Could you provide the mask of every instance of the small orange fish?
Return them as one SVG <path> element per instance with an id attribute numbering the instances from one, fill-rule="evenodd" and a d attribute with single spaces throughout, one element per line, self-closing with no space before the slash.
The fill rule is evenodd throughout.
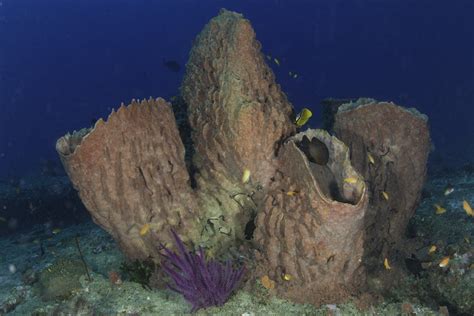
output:
<path id="1" fill-rule="evenodd" d="M 375 161 L 372 155 L 368 152 L 367 155 L 368 160 L 370 164 L 374 165 L 375 163 Z"/>
<path id="2" fill-rule="evenodd" d="M 262 285 L 263 286 L 267 289 L 274 289 L 275 287 L 275 281 L 271 280 L 268 276 L 269 275 L 262 276 L 260 280 Z"/>
<path id="3" fill-rule="evenodd" d="M 436 245 L 432 245 L 429 249 L 428 252 L 429 254 L 433 254 L 437 249 Z"/>
<path id="4" fill-rule="evenodd" d="M 463 200 L 463 208 L 468 216 L 474 217 L 474 212 L 472 208 L 469 203 L 465 200 Z"/>
<path id="5" fill-rule="evenodd" d="M 446 209 L 438 204 L 434 204 L 433 206 L 435 207 L 435 213 L 438 215 L 440 215 L 446 212 Z"/>
<path id="6" fill-rule="evenodd" d="M 244 184 L 248 182 L 250 178 L 250 170 L 248 169 L 244 169 L 242 177 L 242 180 L 241 180 Z"/>
<path id="7" fill-rule="evenodd" d="M 440 267 L 442 267 L 443 268 L 448 266 L 450 259 L 450 257 L 448 256 L 446 257 L 445 257 L 440 261 L 439 266 Z"/>
<path id="8" fill-rule="evenodd" d="M 150 225 L 147 223 L 145 223 L 141 228 L 139 232 L 140 236 L 144 236 L 145 235 L 149 232 L 150 228 Z"/>
<path id="9" fill-rule="evenodd" d="M 349 178 L 345 178 L 344 181 L 345 183 L 354 184 L 358 182 L 358 179 L 354 177 L 347 177 Z"/>
<path id="10" fill-rule="evenodd" d="M 292 278 L 292 276 L 291 275 L 287 273 L 283 273 L 282 275 L 282 279 L 286 281 L 290 281 Z"/>

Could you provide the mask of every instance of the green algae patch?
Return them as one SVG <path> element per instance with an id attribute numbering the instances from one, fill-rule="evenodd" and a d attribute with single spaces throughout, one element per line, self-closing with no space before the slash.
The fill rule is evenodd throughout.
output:
<path id="1" fill-rule="evenodd" d="M 67 299 L 77 290 L 81 288 L 80 278 L 85 272 L 83 264 L 80 260 L 66 259 L 62 258 L 55 261 L 52 265 L 47 267 L 40 272 L 37 287 L 40 296 L 42 300 L 47 301 L 59 299 Z"/>

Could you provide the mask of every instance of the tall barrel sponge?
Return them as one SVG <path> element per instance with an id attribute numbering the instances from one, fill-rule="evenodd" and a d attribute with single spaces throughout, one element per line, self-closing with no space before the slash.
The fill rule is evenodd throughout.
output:
<path id="1" fill-rule="evenodd" d="M 194 221 L 193 214 L 197 211 L 195 198 L 190 188 L 189 179 L 184 160 L 184 148 L 179 135 L 171 106 L 162 99 L 134 101 L 126 107 L 122 104 L 116 112 L 112 112 L 107 121 L 99 120 L 92 129 L 86 129 L 64 136 L 57 141 L 56 147 L 65 168 L 74 186 L 78 191 L 81 199 L 92 216 L 93 220 L 113 236 L 126 256 L 131 259 L 142 259 L 157 256 L 158 242 L 171 242 L 169 232 L 172 227 L 186 239 L 193 238 Z"/>
<path id="2" fill-rule="evenodd" d="M 350 164 L 348 148 L 340 141 L 323 130 L 307 130 L 288 139 L 283 146 L 279 154 L 280 164 L 271 184 L 257 219 L 255 234 L 257 269 L 257 276 L 268 276 L 276 283 L 275 290 L 279 296 L 298 302 L 319 305 L 325 303 L 339 302 L 358 292 L 365 279 L 364 269 L 362 265 L 364 228 L 364 220 L 368 199 L 364 180 Z M 304 136 L 321 141 L 329 150 L 329 160 L 324 165 L 311 162 L 299 146 Z M 343 181 L 349 178 L 355 181 Z M 291 280 L 284 280 L 289 275 Z"/>
<path id="3" fill-rule="evenodd" d="M 195 151 L 193 162 L 196 172 L 195 177 L 200 197 L 200 208 L 206 213 L 205 217 L 214 224 L 202 233 L 210 234 L 215 232 L 215 236 L 208 236 L 218 242 L 231 244 L 233 239 L 243 239 L 245 225 L 251 221 L 256 211 L 257 192 L 266 186 L 275 169 L 276 152 L 281 141 L 296 130 L 291 121 L 292 107 L 276 82 L 273 73 L 260 50 L 261 46 L 249 21 L 240 14 L 222 9 L 218 16 L 210 20 L 195 40 L 186 68 L 186 72 L 181 88 L 181 93 L 186 103 Z M 240 182 L 245 169 L 250 170 L 250 181 L 244 185 Z"/>
<path id="4" fill-rule="evenodd" d="M 373 277 L 381 276 L 382 280 L 370 283 L 377 284 L 384 284 L 389 287 L 392 280 L 387 276 L 381 263 L 386 258 L 394 265 L 400 264 L 404 256 L 410 255 L 405 233 L 409 221 L 418 206 L 427 171 L 427 161 L 430 149 L 430 141 L 428 121 L 427 117 L 414 109 L 409 109 L 387 102 L 379 102 L 372 99 L 360 99 L 355 102 L 351 102 L 340 106 L 335 117 L 334 130 L 338 138 L 348 145 L 351 150 L 351 160 L 354 167 L 366 179 L 370 198 L 370 202 L 365 221 L 365 265 Z M 393 273 L 388 275 L 397 275 Z"/>

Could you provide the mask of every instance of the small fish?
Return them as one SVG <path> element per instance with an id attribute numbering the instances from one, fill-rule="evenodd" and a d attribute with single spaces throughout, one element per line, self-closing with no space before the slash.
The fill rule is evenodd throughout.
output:
<path id="1" fill-rule="evenodd" d="M 300 148 L 307 157 L 310 162 L 315 163 L 321 165 L 326 165 L 329 160 L 329 151 L 327 146 L 321 141 L 314 136 L 311 140 L 305 135 L 304 135 L 301 142 L 298 144 Z"/>
<path id="2" fill-rule="evenodd" d="M 272 59 L 271 55 L 266 55 L 266 57 L 269 61 L 270 60 Z"/>
<path id="3" fill-rule="evenodd" d="M 286 194 L 291 197 L 295 196 L 300 192 L 296 191 L 288 191 Z"/>
<path id="4" fill-rule="evenodd" d="M 446 212 L 446 209 L 440 205 L 439 204 L 435 204 L 433 205 L 435 208 L 435 213 L 438 215 L 440 215 Z"/>
<path id="5" fill-rule="evenodd" d="M 262 276 L 260 280 L 262 285 L 263 286 L 267 289 L 271 289 L 275 288 L 275 281 L 271 280 L 268 276 L 269 275 Z"/>
<path id="6" fill-rule="evenodd" d="M 383 193 L 381 193 L 383 197 L 385 200 L 389 200 L 389 196 L 387 192 L 383 191 L 381 192 Z"/>
<path id="7" fill-rule="evenodd" d="M 244 183 L 244 184 L 248 182 L 250 178 L 250 170 L 248 169 L 244 169 L 242 177 L 242 183 Z"/>
<path id="8" fill-rule="evenodd" d="M 468 216 L 474 217 L 474 212 L 472 208 L 468 202 L 467 200 L 463 200 L 463 208 Z"/>
<path id="9" fill-rule="evenodd" d="M 293 75 L 293 74 L 290 70 L 289 75 L 291 78 Z"/>
<path id="10" fill-rule="evenodd" d="M 298 76 L 298 74 L 294 73 L 293 76 L 293 77 L 295 80 Z"/>
<path id="11" fill-rule="evenodd" d="M 145 223 L 141 228 L 139 232 L 139 235 L 142 236 L 146 235 L 148 233 L 150 229 L 150 225 L 147 223 Z"/>
<path id="12" fill-rule="evenodd" d="M 312 115 L 312 113 L 309 109 L 305 108 L 303 108 L 301 112 L 297 115 L 295 122 L 295 123 L 297 127 L 301 127 L 305 124 L 306 124 L 309 119 Z"/>
<path id="13" fill-rule="evenodd" d="M 372 155 L 368 152 L 367 155 L 368 160 L 370 164 L 374 165 L 375 163 L 375 161 Z"/>
<path id="14" fill-rule="evenodd" d="M 292 275 L 291 275 L 287 273 L 283 273 L 282 275 L 282 279 L 286 281 L 289 281 L 293 278 Z"/>
<path id="15" fill-rule="evenodd" d="M 454 192 L 454 187 L 449 186 L 445 189 L 444 194 L 446 196 L 447 196 Z"/>
<path id="16" fill-rule="evenodd" d="M 391 268 L 391 267 L 389 263 L 388 258 L 385 258 L 384 261 L 384 266 L 386 270 L 390 270 Z"/>
<path id="17" fill-rule="evenodd" d="M 60 228 L 56 228 L 52 230 L 52 233 L 55 234 L 55 235 L 60 233 L 61 231 L 61 229 Z"/>
<path id="18" fill-rule="evenodd" d="M 448 256 L 446 257 L 445 257 L 440 261 L 439 266 L 440 267 L 442 267 L 443 268 L 448 266 L 450 259 L 450 257 Z"/>
<path id="19" fill-rule="evenodd" d="M 274 61 L 277 66 L 280 66 L 280 63 L 278 59 L 276 58 L 274 58 Z"/>
<path id="20" fill-rule="evenodd" d="M 163 60 L 163 65 L 170 70 L 174 72 L 179 72 L 181 70 L 181 66 L 180 65 L 177 61 L 173 60 Z"/>
<path id="21" fill-rule="evenodd" d="M 469 244 L 470 244 L 470 240 L 469 237 L 465 236 L 464 239 L 465 242 Z"/>
<path id="22" fill-rule="evenodd" d="M 437 249 L 436 245 L 433 245 L 429 248 L 428 253 L 429 254 L 433 254 Z"/>
<path id="23" fill-rule="evenodd" d="M 354 184 L 358 182 L 358 179 L 354 177 L 347 177 L 349 178 L 345 178 L 344 181 L 345 183 Z"/>

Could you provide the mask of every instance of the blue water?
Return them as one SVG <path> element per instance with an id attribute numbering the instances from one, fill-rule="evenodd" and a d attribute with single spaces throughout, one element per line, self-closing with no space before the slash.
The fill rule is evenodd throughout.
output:
<path id="1" fill-rule="evenodd" d="M 474 2 L 470 0 L 443 1 L 435 0 L 351 0 L 277 1 L 263 0 L 221 1 L 186 0 L 180 1 L 127 0 L 0 0 L 0 177 L 19 176 L 38 170 L 41 161 L 58 158 L 54 149 L 55 140 L 67 132 L 89 126 L 92 119 L 106 116 L 123 101 L 151 96 L 168 98 L 177 93 L 188 55 L 194 38 L 202 28 L 222 7 L 243 13 L 252 23 L 265 53 L 278 58 L 282 65 L 271 64 L 282 87 L 296 108 L 310 107 L 315 114 L 310 124 L 314 128 L 321 123 L 319 102 L 326 97 L 371 97 L 417 108 L 429 116 L 436 151 L 431 155 L 440 163 L 448 165 L 472 162 L 474 155 Z M 162 65 L 163 59 L 178 61 L 182 67 L 178 74 Z M 293 79 L 288 76 L 289 71 L 298 73 L 298 78 Z"/>

